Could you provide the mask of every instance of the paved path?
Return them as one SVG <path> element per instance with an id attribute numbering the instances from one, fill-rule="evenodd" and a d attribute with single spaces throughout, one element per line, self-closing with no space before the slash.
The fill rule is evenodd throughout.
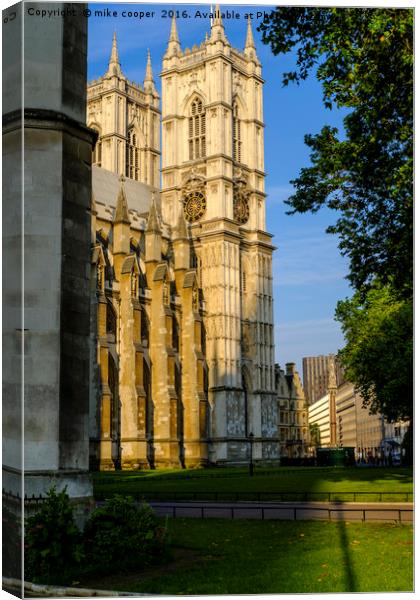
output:
<path id="1" fill-rule="evenodd" d="M 341 503 L 315 502 L 272 502 L 242 502 L 230 503 L 193 501 L 195 502 L 149 502 L 159 516 L 199 518 L 259 519 L 305 520 L 358 521 L 413 522 L 413 503 L 388 503 L 384 502 L 370 503 L 355 503 L 345 502 Z"/>

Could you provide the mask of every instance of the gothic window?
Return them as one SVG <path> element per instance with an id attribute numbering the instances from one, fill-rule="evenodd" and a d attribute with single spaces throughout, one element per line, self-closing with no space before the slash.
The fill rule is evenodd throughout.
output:
<path id="1" fill-rule="evenodd" d="M 188 133 L 189 151 L 189 160 L 192 160 L 204 157 L 206 153 L 206 119 L 205 110 L 202 102 L 199 98 L 195 98 L 191 105 L 188 127 L 189 127 Z"/>
<path id="2" fill-rule="evenodd" d="M 192 244 L 190 246 L 190 268 L 192 269 L 196 269 L 198 264 L 197 254 L 196 253 Z"/>
<path id="3" fill-rule="evenodd" d="M 174 316 L 172 320 L 172 346 L 174 350 L 179 351 L 179 331 L 178 322 L 175 316 Z"/>
<path id="4" fill-rule="evenodd" d="M 233 121 L 232 125 L 233 137 L 233 159 L 237 162 L 241 162 L 241 147 L 242 143 L 241 136 L 241 122 L 238 115 L 238 105 L 235 103 L 233 107 Z"/>
<path id="5" fill-rule="evenodd" d="M 138 180 L 140 179 L 139 151 L 138 144 L 138 137 L 134 129 L 131 129 L 128 133 L 126 149 L 126 176 L 131 179 Z"/>
<path id="6" fill-rule="evenodd" d="M 149 342 L 149 321 L 147 313 L 145 308 L 142 304 L 141 309 L 141 338 L 143 346 L 147 346 L 148 348 Z"/>
<path id="7" fill-rule="evenodd" d="M 94 148 L 92 152 L 92 164 L 93 164 L 100 167 L 101 166 L 102 156 L 102 142 L 100 138 L 100 132 L 97 128 L 93 127 L 92 129 L 98 134 L 98 137 Z"/>
<path id="8" fill-rule="evenodd" d="M 113 336 L 115 342 L 116 337 L 117 323 L 117 317 L 115 312 L 110 302 L 107 303 L 106 318 L 106 330 L 107 334 Z"/>

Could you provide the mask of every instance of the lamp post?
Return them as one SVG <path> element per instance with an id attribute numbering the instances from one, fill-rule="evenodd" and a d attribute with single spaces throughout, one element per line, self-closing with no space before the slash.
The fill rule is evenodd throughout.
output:
<path id="1" fill-rule="evenodd" d="M 254 472 L 253 458 L 253 445 L 254 435 L 251 431 L 249 434 L 250 448 L 250 453 L 249 472 L 249 476 L 253 476 Z"/>

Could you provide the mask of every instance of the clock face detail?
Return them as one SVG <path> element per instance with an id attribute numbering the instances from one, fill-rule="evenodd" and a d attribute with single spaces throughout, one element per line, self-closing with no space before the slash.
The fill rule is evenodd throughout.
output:
<path id="1" fill-rule="evenodd" d="M 184 199 L 184 215 L 186 220 L 191 223 L 198 221 L 204 214 L 206 210 L 206 201 L 205 197 L 203 193 L 198 191 L 188 193 Z"/>
<path id="2" fill-rule="evenodd" d="M 247 199 L 240 193 L 234 193 L 234 199 L 233 210 L 234 218 L 239 224 L 244 224 L 248 221 L 249 217 L 249 207 Z"/>

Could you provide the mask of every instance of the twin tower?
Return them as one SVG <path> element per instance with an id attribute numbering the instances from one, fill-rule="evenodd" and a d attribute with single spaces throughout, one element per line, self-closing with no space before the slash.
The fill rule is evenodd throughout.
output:
<path id="1" fill-rule="evenodd" d="M 115 34 L 108 69 L 104 76 L 88 84 L 87 123 L 99 135 L 93 155 L 93 186 L 96 218 L 92 240 L 101 284 L 96 289 L 97 314 L 109 310 L 116 338 L 114 347 L 103 323 L 110 317 L 104 313 L 96 326 L 98 386 L 92 386 L 91 403 L 98 418 L 91 418 L 91 455 L 99 468 L 241 463 L 249 460 L 250 436 L 252 432 L 254 459 L 269 462 L 279 459 L 279 413 L 275 389 L 273 325 L 272 244 L 265 222 L 263 80 L 249 20 L 244 50 L 234 49 L 227 40 L 220 9 L 216 7 L 210 33 L 201 44 L 182 50 L 174 18 L 161 72 L 162 100 L 156 90 L 149 54 L 143 86 L 128 81 L 121 70 Z M 110 200 L 101 198 L 109 178 L 119 179 L 118 190 Z M 142 284 L 123 284 L 128 272 Z M 121 235 L 130 239 L 121 260 Z M 147 199 L 147 209 L 139 207 L 140 198 Z"/>

